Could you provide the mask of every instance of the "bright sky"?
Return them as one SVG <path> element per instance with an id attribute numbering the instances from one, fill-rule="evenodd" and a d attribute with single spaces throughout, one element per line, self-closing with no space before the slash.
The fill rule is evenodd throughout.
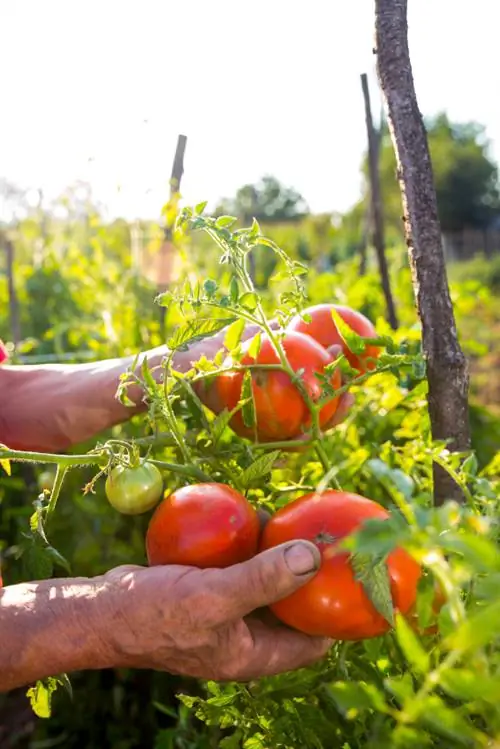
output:
<path id="1" fill-rule="evenodd" d="M 178 132 L 188 136 L 182 193 L 188 204 L 234 194 L 236 188 L 269 172 L 300 190 L 314 210 L 344 210 L 357 199 L 360 185 L 359 166 L 366 139 L 359 75 L 372 70 L 373 0 L 165 0 L 0 0 L 0 55 L 2 114 L 0 121 L 0 175 L 25 186 L 40 187 L 51 197 L 77 178 L 91 181 L 95 194 L 114 214 L 155 217 L 166 199 L 172 159 Z M 410 43 L 420 108 L 426 115 L 444 109 L 456 120 L 476 120 L 486 125 L 496 159 L 500 159 L 500 66 L 498 62 L 500 0 L 410 0 Z M 378 115 L 378 97 L 372 85 L 373 108 Z"/>

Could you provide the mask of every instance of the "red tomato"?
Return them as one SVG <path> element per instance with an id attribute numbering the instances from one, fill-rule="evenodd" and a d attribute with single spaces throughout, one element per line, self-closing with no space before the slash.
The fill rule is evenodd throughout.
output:
<path id="1" fill-rule="evenodd" d="M 231 487 L 217 483 L 207 483 L 182 487 L 164 499 L 151 518 L 146 537 L 146 548 L 149 565 L 172 564 L 194 566 L 201 568 L 223 568 L 250 559 L 257 552 L 260 525 L 257 513 L 244 497 Z"/>
<path id="2" fill-rule="evenodd" d="M 374 369 L 375 363 L 366 361 L 371 358 L 377 358 L 380 352 L 378 347 L 371 345 L 367 345 L 365 351 L 362 355 L 357 355 L 350 351 L 343 339 L 333 319 L 331 312 L 333 308 L 349 327 L 360 336 L 366 338 L 372 338 L 377 337 L 377 333 L 371 321 L 360 313 L 348 307 L 331 304 L 321 304 L 307 308 L 303 313 L 311 316 L 311 322 L 304 321 L 300 315 L 295 316 L 288 325 L 288 330 L 307 334 L 323 346 L 327 348 L 333 345 L 341 345 L 344 354 L 352 367 L 361 372 Z"/>
<path id="3" fill-rule="evenodd" d="M 347 553 L 335 551 L 338 541 L 357 530 L 366 520 L 374 518 L 388 519 L 389 513 L 377 503 L 355 494 L 329 490 L 322 494 L 305 495 L 279 510 L 265 527 L 261 542 L 261 551 L 298 538 L 314 542 L 321 551 L 322 561 L 320 569 L 314 578 L 290 596 L 272 605 L 271 609 L 281 621 L 307 634 L 325 636 L 340 640 L 359 640 L 379 636 L 388 631 L 391 625 L 375 610 L 361 583 L 356 580 Z M 415 603 L 418 583 L 421 572 L 420 567 L 405 550 L 397 548 L 387 557 L 394 608 L 405 615 Z"/>
<path id="4" fill-rule="evenodd" d="M 285 440 L 298 436 L 311 422 L 309 410 L 299 390 L 286 373 L 278 370 L 264 370 L 252 370 L 252 386 L 255 405 L 258 438 L 262 441 Z M 314 374 L 322 372 L 334 359 L 325 349 L 311 338 L 299 333 L 288 333 L 282 342 L 288 361 L 294 371 L 303 370 L 302 381 L 313 402 L 320 397 L 322 390 L 321 383 Z M 219 399 L 231 411 L 241 399 L 244 371 L 227 371 L 217 377 L 216 384 Z M 247 352 L 251 345 L 251 340 L 244 343 L 242 347 L 243 353 L 241 364 L 280 364 L 279 357 L 272 343 L 267 337 L 263 337 L 260 350 L 256 359 Z M 321 410 L 320 420 L 321 426 L 326 426 L 336 412 L 338 401 L 336 396 L 326 403 Z M 235 432 L 241 436 L 253 437 L 253 430 L 245 427 L 241 411 L 236 413 L 231 421 L 231 425 Z M 335 370 L 330 379 L 333 389 L 341 387 L 341 376 L 339 371 Z M 226 364 L 232 364 L 230 357 Z"/>

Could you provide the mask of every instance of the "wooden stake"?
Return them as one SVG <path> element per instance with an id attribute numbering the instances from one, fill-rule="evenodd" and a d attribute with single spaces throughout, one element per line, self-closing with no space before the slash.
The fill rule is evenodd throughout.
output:
<path id="1" fill-rule="evenodd" d="M 459 345 L 453 309 L 449 291 L 431 162 L 426 132 L 415 93 L 408 43 L 407 0 L 376 0 L 376 51 L 380 84 L 386 101 L 390 131 L 396 155 L 398 176 L 402 197 L 406 238 L 418 311 L 422 326 L 423 348 L 427 363 L 428 403 L 433 439 L 449 440 L 450 450 L 462 451 L 470 449 L 470 433 L 468 407 L 468 393 L 469 379 L 467 361 Z M 463 500 L 463 494 L 460 488 L 444 470 L 434 465 L 434 491 L 436 504 L 441 504 L 448 499 Z"/>
<path id="2" fill-rule="evenodd" d="M 367 75 L 361 74 L 361 83 L 364 101 L 368 143 L 371 214 L 372 236 L 377 256 L 382 287 L 387 307 L 387 319 L 393 330 L 398 329 L 398 323 L 394 301 L 392 294 L 385 250 L 382 201 L 378 163 L 378 145 L 379 137 L 373 125 Z"/>

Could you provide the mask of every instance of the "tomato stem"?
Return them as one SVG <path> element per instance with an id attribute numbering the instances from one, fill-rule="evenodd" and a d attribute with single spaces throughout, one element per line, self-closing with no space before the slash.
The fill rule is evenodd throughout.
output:
<path id="1" fill-rule="evenodd" d="M 51 515 L 55 509 L 62 485 L 66 474 L 68 470 L 68 466 L 58 464 L 55 477 L 54 482 L 49 501 L 47 508 L 47 518 Z"/>
<path id="2" fill-rule="evenodd" d="M 57 464 L 66 467 L 89 465 L 103 465 L 108 459 L 107 453 L 103 450 L 98 453 L 90 453 L 83 455 L 63 455 L 51 453 L 45 453 L 29 451 L 21 451 L 0 447 L 0 459 L 10 460 L 18 462 L 48 463 Z M 106 461 L 103 460 L 106 455 Z"/>
<path id="3" fill-rule="evenodd" d="M 148 462 L 160 468 L 176 473 L 198 479 L 203 482 L 213 482 L 213 478 L 211 477 L 196 466 L 192 464 L 187 464 L 183 465 L 162 461 L 150 459 Z"/>

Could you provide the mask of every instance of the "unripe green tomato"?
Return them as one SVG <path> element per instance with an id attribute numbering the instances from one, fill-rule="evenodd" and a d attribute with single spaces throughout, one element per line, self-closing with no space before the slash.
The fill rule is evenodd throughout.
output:
<path id="1" fill-rule="evenodd" d="M 146 462 L 136 467 L 128 467 L 119 465 L 112 469 L 106 481 L 105 490 L 108 501 L 116 510 L 124 514 L 131 515 L 141 514 L 153 508 L 162 497 L 163 489 L 163 480 L 159 469 L 152 463 Z"/>
<path id="2" fill-rule="evenodd" d="M 38 477 L 38 484 L 40 491 L 45 491 L 43 490 L 52 491 L 55 479 L 55 471 L 47 469 L 41 473 Z"/>

